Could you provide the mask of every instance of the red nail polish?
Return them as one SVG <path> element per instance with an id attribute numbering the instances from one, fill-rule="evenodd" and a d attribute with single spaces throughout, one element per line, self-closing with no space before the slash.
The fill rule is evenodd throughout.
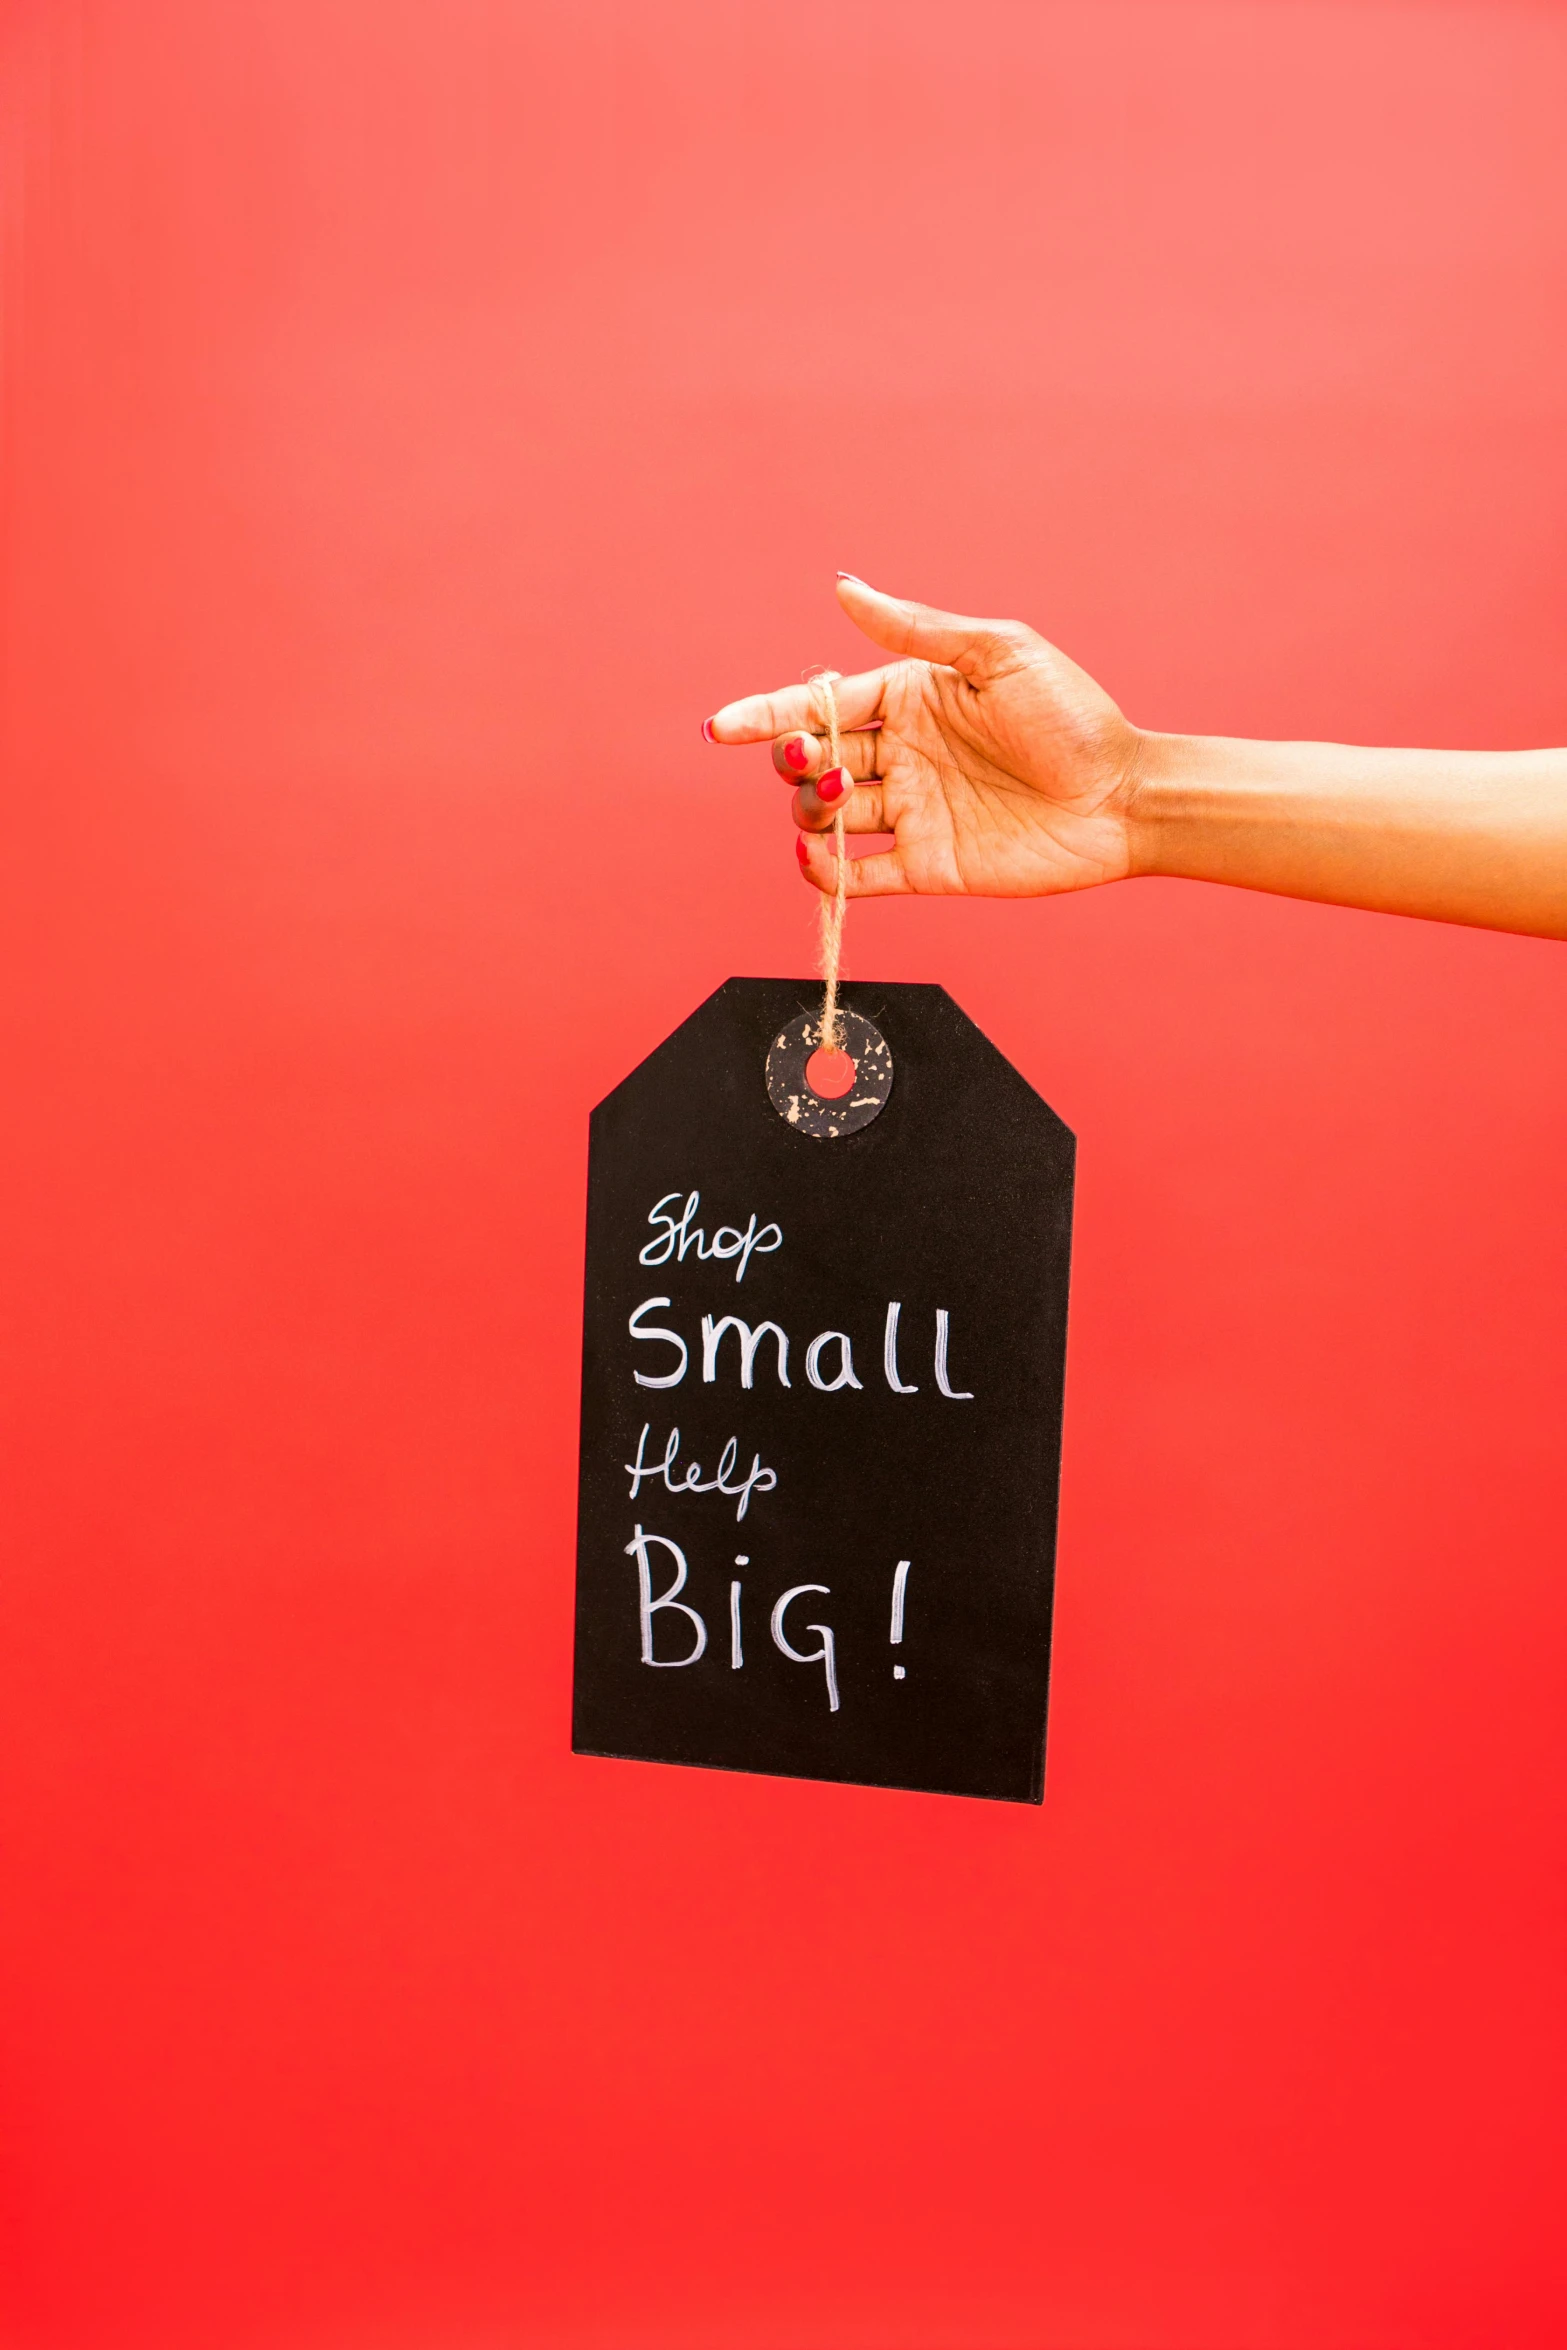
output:
<path id="1" fill-rule="evenodd" d="M 840 767 L 829 771 L 817 781 L 816 790 L 818 798 L 829 805 L 842 796 L 847 786 L 844 770 Z"/>
<path id="2" fill-rule="evenodd" d="M 701 730 L 704 740 L 713 744 L 717 739 L 714 735 L 711 719 L 704 719 Z"/>
<path id="3" fill-rule="evenodd" d="M 796 856 L 803 870 L 808 864 L 808 850 L 805 836 L 797 834 L 796 843 Z"/>
<path id="4" fill-rule="evenodd" d="M 796 736 L 784 744 L 784 757 L 789 766 L 797 772 L 802 770 L 807 766 L 809 759 L 809 752 L 803 740 Z"/>

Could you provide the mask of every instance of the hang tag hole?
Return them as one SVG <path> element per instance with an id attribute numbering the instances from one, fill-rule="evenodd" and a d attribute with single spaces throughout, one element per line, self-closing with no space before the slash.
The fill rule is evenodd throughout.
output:
<path id="1" fill-rule="evenodd" d="M 859 1132 L 881 1113 L 893 1086 L 893 1064 L 887 1042 L 871 1019 L 841 1004 L 838 1011 L 838 1047 L 830 1052 L 821 1047 L 821 1014 L 804 1010 L 773 1033 L 766 1060 L 766 1088 L 779 1117 L 799 1135 L 828 1143 Z"/>
<path id="2" fill-rule="evenodd" d="M 819 1099 L 837 1100 L 849 1093 L 855 1081 L 856 1061 L 844 1051 L 819 1048 L 808 1059 L 804 1072 L 806 1083 Z"/>

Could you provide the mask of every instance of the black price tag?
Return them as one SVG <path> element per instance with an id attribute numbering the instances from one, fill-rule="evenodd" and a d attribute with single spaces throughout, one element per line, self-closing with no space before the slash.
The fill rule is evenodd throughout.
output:
<path id="1" fill-rule="evenodd" d="M 842 1043 L 854 1063 L 816 1069 L 840 1091 L 816 1097 L 808 1075 L 819 1010 L 801 981 L 730 980 L 598 1106 L 591 1123 L 573 1746 L 584 1753 L 1036 1802 L 1042 1792 L 1075 1143 L 1070 1131 L 939 987 L 862 984 L 845 989 Z"/>

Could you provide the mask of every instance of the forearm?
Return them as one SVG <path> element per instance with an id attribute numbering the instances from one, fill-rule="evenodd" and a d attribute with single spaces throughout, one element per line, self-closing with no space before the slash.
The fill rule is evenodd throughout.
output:
<path id="1" fill-rule="evenodd" d="M 1204 879 L 1326 902 L 1567 939 L 1567 750 L 1488 753 L 1396 750 L 1149 734 L 1142 741 L 1129 815 L 1134 872 Z"/>

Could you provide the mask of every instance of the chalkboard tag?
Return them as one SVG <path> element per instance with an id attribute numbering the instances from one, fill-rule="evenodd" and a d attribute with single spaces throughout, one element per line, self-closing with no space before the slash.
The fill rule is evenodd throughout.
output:
<path id="1" fill-rule="evenodd" d="M 583 1753 L 1032 1802 L 1042 1795 L 1075 1144 L 1066 1126 L 939 987 L 861 984 L 844 989 L 837 1067 L 819 1061 L 819 1014 L 801 981 L 729 980 L 599 1106 L 591 1118 L 573 1746 Z"/>

